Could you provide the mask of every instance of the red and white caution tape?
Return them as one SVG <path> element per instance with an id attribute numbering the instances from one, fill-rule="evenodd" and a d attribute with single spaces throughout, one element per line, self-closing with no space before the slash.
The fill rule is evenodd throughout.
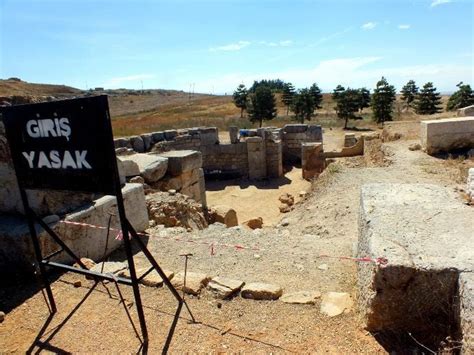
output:
<path id="1" fill-rule="evenodd" d="M 374 258 L 366 257 L 355 258 L 357 257 L 338 256 L 320 255 L 319 255 L 320 258 L 333 258 L 346 260 L 350 260 L 356 262 L 369 262 L 374 263 L 378 265 L 384 266 L 388 264 L 388 259 L 387 259 L 383 257 Z"/>

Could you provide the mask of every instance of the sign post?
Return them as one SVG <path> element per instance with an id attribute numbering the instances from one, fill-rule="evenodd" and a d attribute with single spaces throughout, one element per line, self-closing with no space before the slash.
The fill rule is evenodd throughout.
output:
<path id="1" fill-rule="evenodd" d="M 139 287 L 139 280 L 155 269 L 178 301 L 177 309 L 163 351 L 167 353 L 183 304 L 185 304 L 193 321 L 195 320 L 188 306 L 170 282 L 126 217 L 115 153 L 107 96 L 98 96 L 44 103 L 7 107 L 2 110 L 3 120 L 23 204 L 42 281 L 46 290 L 51 314 L 55 313 L 57 309 L 53 294 L 45 272 L 46 266 L 91 276 L 97 282 L 104 279 L 132 286 L 142 335 L 142 351 L 146 353 L 148 349 L 148 336 Z M 126 255 L 130 272 L 130 279 L 94 272 L 87 269 L 80 259 L 67 245 L 30 207 L 26 189 L 88 192 L 116 196 L 117 204 Z M 35 222 L 39 224 L 53 239 L 61 247 L 58 251 L 43 257 L 35 226 Z M 136 272 L 131 245 L 132 238 L 136 242 L 151 264 L 150 269 L 138 279 Z M 49 260 L 60 252 L 65 252 L 81 266 L 76 268 Z"/>

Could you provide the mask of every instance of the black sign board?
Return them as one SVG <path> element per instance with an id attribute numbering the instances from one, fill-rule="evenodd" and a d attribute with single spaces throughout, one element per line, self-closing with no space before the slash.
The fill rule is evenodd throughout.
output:
<path id="1" fill-rule="evenodd" d="M 7 107 L 2 110 L 4 123 L 13 161 L 20 186 L 27 189 L 47 189 L 77 191 L 114 194 L 116 190 L 116 177 L 117 171 L 107 96 L 98 96 L 43 103 L 22 105 Z"/>

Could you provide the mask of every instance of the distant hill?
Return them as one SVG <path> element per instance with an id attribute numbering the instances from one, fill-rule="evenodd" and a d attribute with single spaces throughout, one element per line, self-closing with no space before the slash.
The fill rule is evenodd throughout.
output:
<path id="1" fill-rule="evenodd" d="M 5 79 L 7 80 L 0 79 L 0 96 L 8 97 L 11 96 L 31 96 L 35 97 L 44 96 L 52 96 L 59 97 L 81 95 L 83 91 L 75 88 L 63 85 L 30 83 L 16 78 Z"/>

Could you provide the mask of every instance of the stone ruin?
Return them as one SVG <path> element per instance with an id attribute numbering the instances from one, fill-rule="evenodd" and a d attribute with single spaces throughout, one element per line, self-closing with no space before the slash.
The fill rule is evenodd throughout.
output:
<path id="1" fill-rule="evenodd" d="M 448 118 L 436 120 L 420 121 L 421 133 L 420 135 L 422 148 L 427 153 L 431 155 L 464 149 L 468 150 L 474 148 L 474 117 L 462 117 Z"/>
<path id="2" fill-rule="evenodd" d="M 232 175 L 240 178 L 255 179 L 276 178 L 283 175 L 283 164 L 293 163 L 302 158 L 302 142 L 322 142 L 322 130 L 320 126 L 304 125 L 288 125 L 281 129 L 267 128 L 246 131 L 246 137 L 239 137 L 237 127 L 229 129 L 230 144 L 220 144 L 217 128 L 208 127 L 157 132 L 115 140 L 120 178 L 124 186 L 122 190 L 126 210 L 130 221 L 137 231 L 143 231 L 149 227 L 149 220 L 161 221 L 159 216 L 167 213 L 155 207 L 161 203 L 171 208 L 172 203 L 155 199 L 145 201 L 145 192 L 170 191 L 198 202 L 204 212 L 207 207 L 205 189 L 205 175 L 214 174 Z M 100 229 L 82 228 L 64 222 L 76 222 L 102 226 L 106 226 L 110 217 L 112 228 L 119 228 L 118 218 L 109 214 L 116 211 L 116 197 L 79 193 L 52 191 L 37 191 L 29 190 L 28 196 L 32 209 L 48 223 L 51 228 L 57 232 L 77 255 L 99 260 L 120 246 L 121 242 L 115 238 L 110 238 L 107 249 L 104 254 L 105 242 L 104 231 Z M 30 274 L 33 270 L 32 262 L 34 258 L 20 196 L 2 124 L 0 130 L 0 277 L 14 277 L 19 274 Z M 40 228 L 39 236 L 45 256 L 56 250 L 57 245 Z M 206 222 L 195 216 L 185 216 L 175 225 L 192 226 L 206 226 Z M 63 252 L 50 260 L 66 263 L 73 261 Z M 149 218 L 147 206 L 158 212 Z M 180 206 L 187 203 L 185 198 Z"/>

